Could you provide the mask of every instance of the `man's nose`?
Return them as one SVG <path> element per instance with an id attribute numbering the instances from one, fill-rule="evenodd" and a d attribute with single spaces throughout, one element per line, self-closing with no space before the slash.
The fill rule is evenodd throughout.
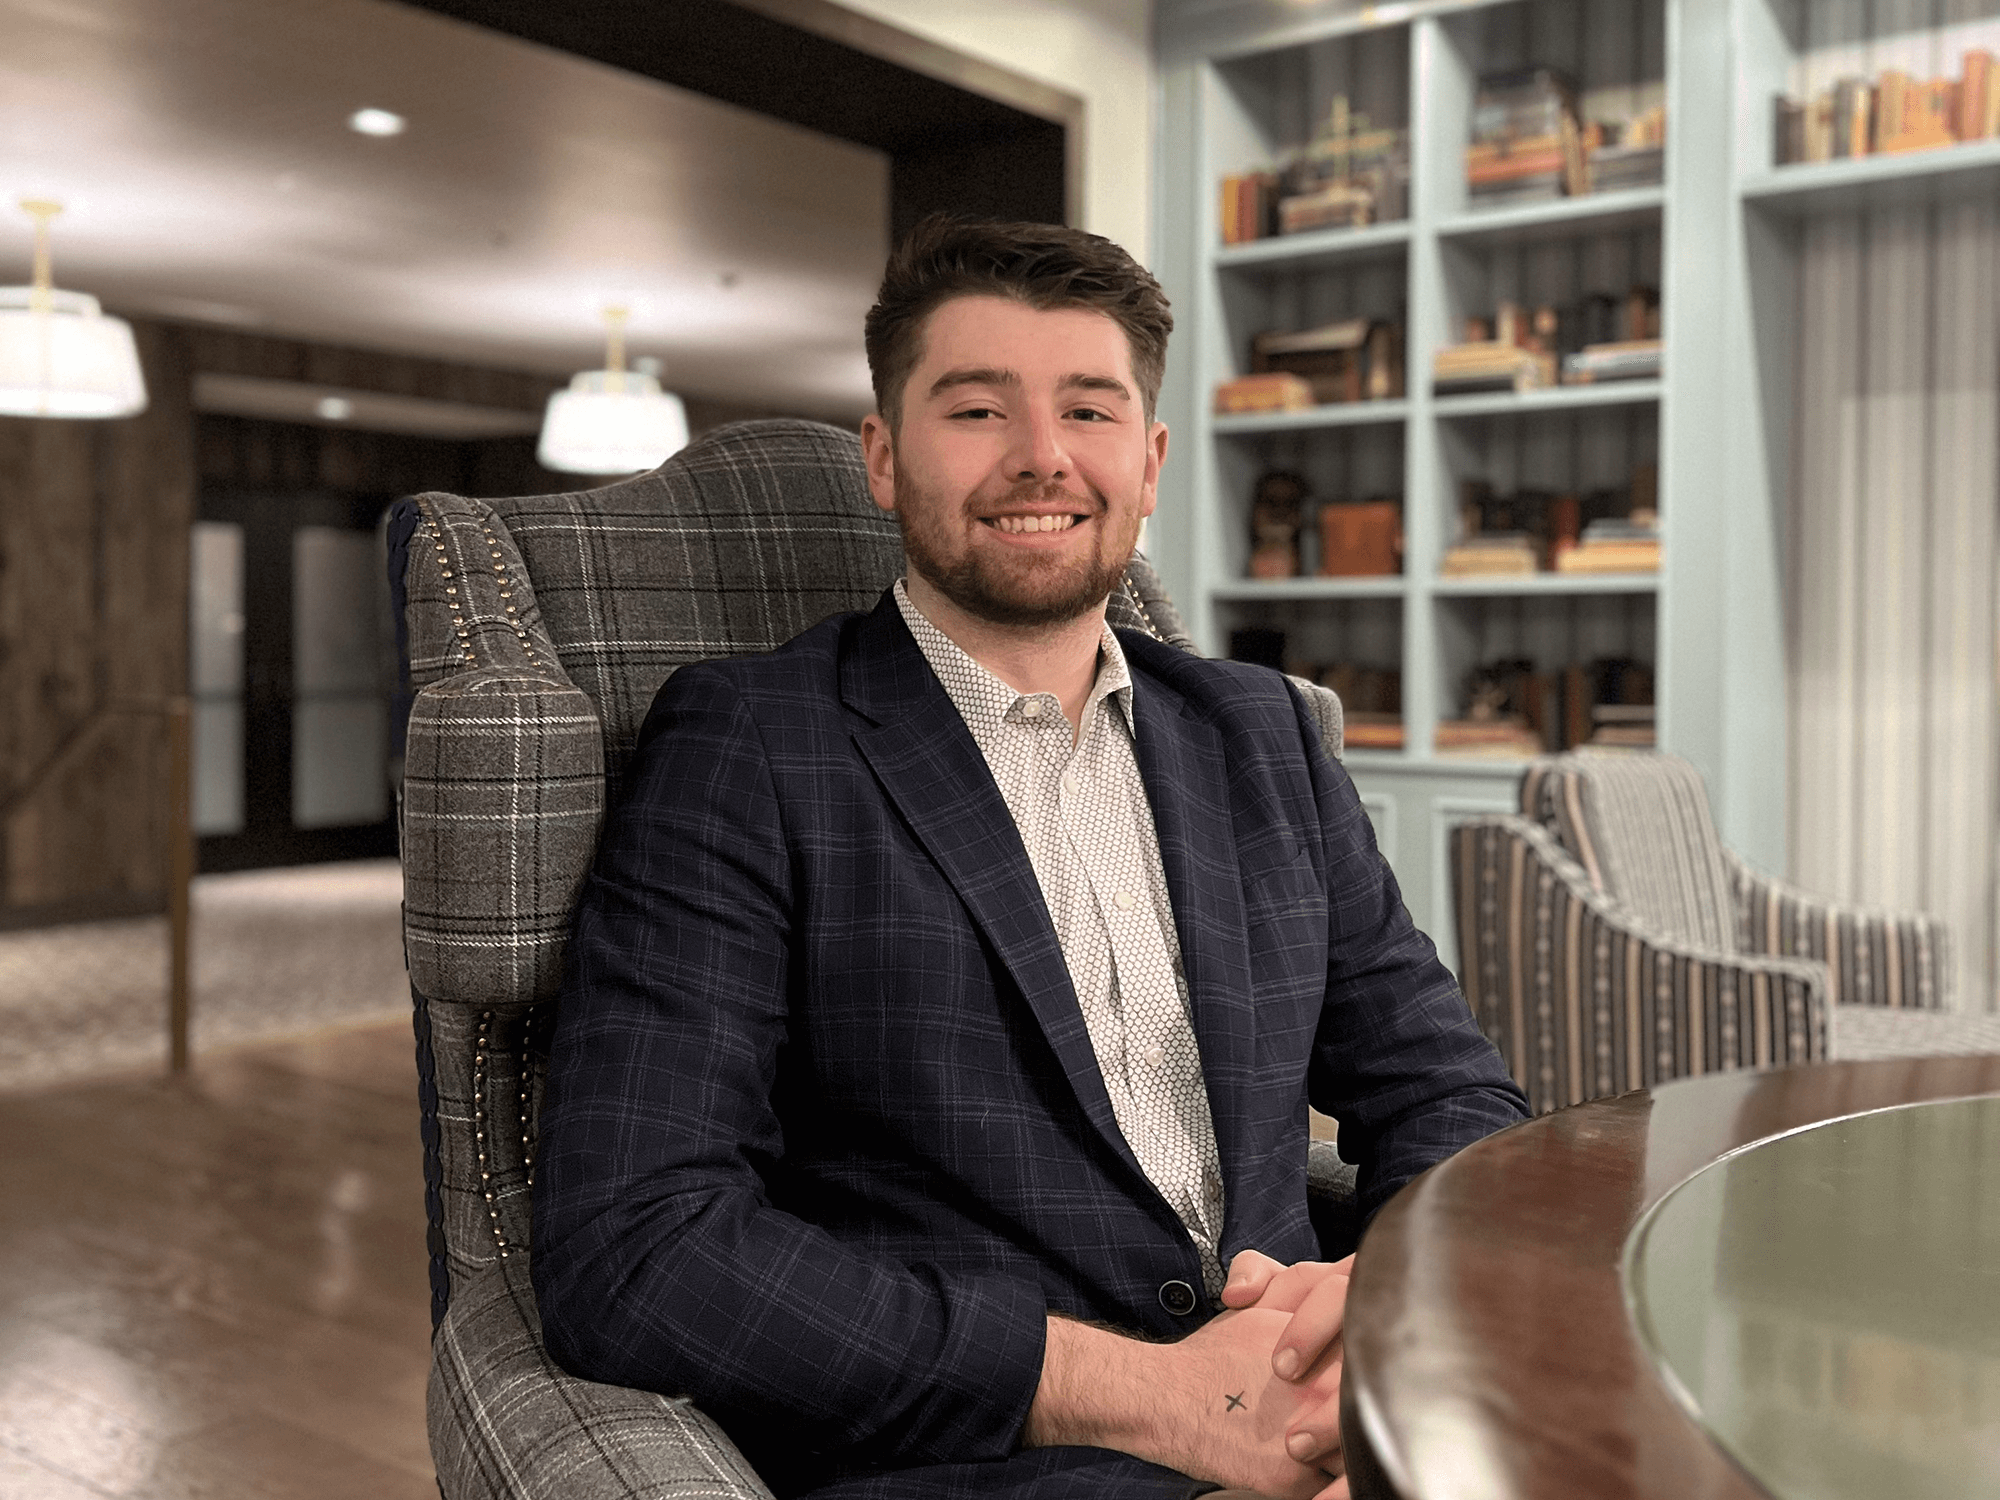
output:
<path id="1" fill-rule="evenodd" d="M 1009 472 L 1017 482 L 1029 480 L 1044 482 L 1065 479 L 1074 467 L 1067 454 L 1061 422 L 1053 413 L 1030 413 L 1025 421 L 1015 424 L 1015 444 L 1009 454 Z"/>

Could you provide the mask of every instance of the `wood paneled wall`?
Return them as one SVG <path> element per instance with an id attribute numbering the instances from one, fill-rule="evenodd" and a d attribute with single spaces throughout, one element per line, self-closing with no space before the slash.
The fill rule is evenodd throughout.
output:
<path id="1" fill-rule="evenodd" d="M 186 684 L 188 545 L 196 493 L 189 342 L 179 329 L 135 325 L 150 396 L 149 409 L 135 418 L 109 422 L 0 420 L 0 912 L 19 920 L 160 909 L 165 886 L 166 730 L 158 708 Z"/>
<path id="2" fill-rule="evenodd" d="M 391 494 L 434 488 L 493 496 L 584 488 L 600 480 L 550 474 L 534 463 L 532 437 L 451 443 L 336 428 L 195 416 L 191 397 L 195 373 L 238 374 L 539 413 L 559 379 L 231 331 L 134 321 L 151 398 L 146 413 L 114 422 L 0 420 L 0 927 L 162 910 L 164 905 L 167 772 L 162 699 L 186 691 L 190 528 L 202 485 Z M 689 397 L 690 426 L 698 433 L 726 421 L 780 413 Z"/>
<path id="3" fill-rule="evenodd" d="M 1792 873 L 1802 885 L 1855 902 L 1927 909 L 1949 921 L 1957 954 L 1957 1004 L 1974 1011 L 1996 1006 L 1996 936 L 2000 934 L 2000 695 L 2000 625 L 1994 571 L 2000 564 L 2000 211 L 1989 200 L 1834 216 L 1808 225 L 1801 245 L 1797 481 L 1792 510 Z"/>

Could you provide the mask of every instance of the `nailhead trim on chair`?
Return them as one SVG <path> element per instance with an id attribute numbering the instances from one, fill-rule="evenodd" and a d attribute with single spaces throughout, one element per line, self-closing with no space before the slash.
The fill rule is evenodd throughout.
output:
<path id="1" fill-rule="evenodd" d="M 509 1247 L 500 1219 L 496 1193 L 493 1189 L 488 1149 L 489 1116 L 487 1106 L 486 1086 L 492 1010 L 483 1010 L 480 1015 L 474 1062 L 474 1127 L 481 1187 L 499 1255 L 504 1259 L 509 1255 Z"/>
<path id="2" fill-rule="evenodd" d="M 452 617 L 454 630 L 464 661 L 469 665 L 476 665 L 477 661 L 470 645 L 470 633 L 465 621 L 459 590 L 454 580 L 455 575 L 440 526 L 428 508 L 424 508 L 426 533 L 432 541 L 438 561 L 441 576 L 446 582 L 445 592 Z"/>

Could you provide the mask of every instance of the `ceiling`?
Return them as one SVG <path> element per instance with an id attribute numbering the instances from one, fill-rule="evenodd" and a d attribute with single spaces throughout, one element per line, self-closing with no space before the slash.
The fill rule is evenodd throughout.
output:
<path id="1" fill-rule="evenodd" d="M 555 50 L 384 0 L 0 0 L 0 282 L 27 279 L 31 224 L 8 208 L 21 197 L 50 196 L 67 204 L 54 232 L 57 285 L 98 295 L 116 312 L 231 325 L 324 342 L 561 374 L 602 364 L 600 309 L 609 302 L 630 306 L 629 352 L 662 358 L 668 387 L 721 400 L 830 416 L 856 416 L 871 405 L 859 331 L 886 256 L 890 159 L 882 152 Z M 404 134 L 371 139 L 345 124 L 363 106 L 406 116 Z"/>

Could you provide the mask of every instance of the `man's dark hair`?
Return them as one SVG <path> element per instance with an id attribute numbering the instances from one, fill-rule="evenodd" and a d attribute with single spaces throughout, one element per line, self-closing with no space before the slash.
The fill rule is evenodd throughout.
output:
<path id="1" fill-rule="evenodd" d="M 976 221 L 934 213 L 917 224 L 890 257 L 876 301 L 865 321 L 865 345 L 879 414 L 894 426 L 904 386 L 921 357 L 923 323 L 943 302 L 962 296 L 1009 297 L 1038 310 L 1081 308 L 1105 313 L 1125 331 L 1147 421 L 1151 422 L 1164 372 L 1167 341 L 1174 324 L 1167 299 L 1154 277 L 1113 241 L 1068 227 L 1037 223 Z"/>

